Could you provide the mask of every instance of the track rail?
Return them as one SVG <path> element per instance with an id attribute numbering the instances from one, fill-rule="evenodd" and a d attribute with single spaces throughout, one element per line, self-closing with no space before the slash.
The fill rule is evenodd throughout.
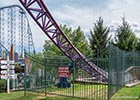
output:
<path id="1" fill-rule="evenodd" d="M 24 7 L 28 12 L 34 20 L 43 31 L 54 43 L 66 56 L 72 60 L 76 61 L 76 64 L 81 68 L 91 75 L 93 76 L 97 78 L 108 79 L 108 73 L 95 65 L 82 55 L 79 51 L 70 41 L 66 36 L 54 19 L 42 0 L 19 0 Z M 100 76 L 98 77 L 95 76 Z M 99 75 L 96 75 L 97 74 Z"/>

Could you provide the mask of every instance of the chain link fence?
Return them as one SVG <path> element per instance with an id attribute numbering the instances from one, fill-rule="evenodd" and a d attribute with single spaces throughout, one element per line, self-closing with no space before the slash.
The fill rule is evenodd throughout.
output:
<path id="1" fill-rule="evenodd" d="M 135 51 L 129 52 L 123 51 L 112 45 L 110 45 L 109 60 L 109 73 L 108 90 L 108 98 L 110 98 L 121 89 L 125 86 L 132 86 L 136 85 L 140 83 L 140 52 L 137 51 L 133 52 Z"/>
<path id="2" fill-rule="evenodd" d="M 78 67 L 74 61 L 70 61 L 68 58 L 61 56 L 54 56 L 40 57 L 36 57 L 33 55 L 25 55 L 29 58 L 30 62 L 30 66 L 28 68 L 28 72 L 25 73 L 25 79 L 24 84 L 25 88 L 25 94 L 30 93 L 42 93 L 45 95 L 49 94 L 53 95 L 57 95 L 74 97 L 92 100 L 110 100 L 112 96 L 116 93 L 126 85 L 132 83 L 132 84 L 140 81 L 140 60 L 140 53 L 138 52 L 127 52 L 123 51 L 112 45 L 110 45 L 109 56 L 109 58 L 94 58 L 90 57 L 89 60 L 90 60 L 98 66 L 103 69 L 109 73 L 108 78 L 108 82 L 103 82 L 88 74 L 84 71 Z M 64 68 L 68 68 L 68 75 L 65 77 L 59 77 L 59 69 L 60 67 Z"/>

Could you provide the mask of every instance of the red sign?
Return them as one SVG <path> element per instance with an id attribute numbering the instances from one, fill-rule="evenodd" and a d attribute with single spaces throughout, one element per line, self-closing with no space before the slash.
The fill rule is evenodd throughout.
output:
<path id="1" fill-rule="evenodd" d="M 58 77 L 69 77 L 69 67 L 58 67 Z"/>

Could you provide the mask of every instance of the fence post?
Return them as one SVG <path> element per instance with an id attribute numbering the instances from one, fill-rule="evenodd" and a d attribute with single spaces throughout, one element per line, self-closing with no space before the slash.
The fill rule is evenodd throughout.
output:
<path id="1" fill-rule="evenodd" d="M 109 59 L 108 64 L 109 62 L 108 66 L 109 64 L 108 69 L 108 98 L 107 96 L 108 100 L 110 100 L 110 68 L 111 64 L 110 63 L 112 58 L 110 57 L 112 57 L 111 52 L 111 48 L 112 46 L 110 42 L 109 45 Z"/>
<path id="2" fill-rule="evenodd" d="M 46 67 L 47 67 L 46 62 L 47 61 L 45 56 L 45 63 L 44 61 L 45 69 L 45 73 L 44 71 L 45 77 L 44 76 L 45 80 L 45 96 L 47 96 L 47 92 L 46 94 L 47 89 L 46 84 L 47 84 L 46 77 L 46 73 L 47 75 L 46 70 L 47 72 Z"/>
<path id="3" fill-rule="evenodd" d="M 125 84 L 125 51 L 121 51 L 124 53 L 122 55 L 123 59 L 122 57 L 123 63 L 122 68 L 123 66 L 122 71 L 122 77 L 123 75 L 122 79 L 123 77 L 122 82 L 122 88 Z"/>
<path id="4" fill-rule="evenodd" d="M 73 76 L 72 83 L 73 84 L 72 87 L 73 92 L 72 90 L 72 95 L 74 98 L 74 91 L 75 93 L 74 88 L 74 84 L 75 72 L 75 67 L 74 69 L 75 65 L 74 67 L 74 61 L 72 59 L 71 64 L 73 66 L 71 66 L 73 70 Z"/>
<path id="5" fill-rule="evenodd" d="M 23 75 L 24 79 L 24 96 L 26 96 L 26 86 L 27 88 L 26 83 L 26 52 L 24 53 L 25 55 L 25 59 L 24 60 L 25 64 L 24 69 L 24 77 Z"/>

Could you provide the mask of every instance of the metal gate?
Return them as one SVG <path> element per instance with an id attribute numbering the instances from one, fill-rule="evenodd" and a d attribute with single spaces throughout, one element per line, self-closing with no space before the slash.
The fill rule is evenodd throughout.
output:
<path id="1" fill-rule="evenodd" d="M 84 71 L 76 66 L 76 62 L 72 61 L 71 62 L 68 58 L 61 56 L 54 56 L 40 57 L 36 57 L 32 55 L 27 55 L 26 53 L 26 57 L 28 57 L 30 61 L 30 65 L 27 70 L 26 68 L 26 72 L 25 77 L 26 75 L 25 84 L 25 92 L 26 94 L 32 92 L 39 92 L 44 94 L 45 95 L 49 94 L 56 95 L 67 96 L 81 98 L 95 100 L 107 100 L 108 91 L 108 87 L 106 82 L 103 82 L 88 74 Z M 102 59 L 91 59 L 99 65 L 102 65 L 102 69 L 103 68 L 108 66 L 108 60 Z M 61 76 L 58 72 L 59 72 L 60 69 L 58 68 L 69 68 L 68 74 L 70 74 L 66 77 L 58 77 Z M 64 73 L 62 72 L 62 75 L 66 73 Z"/>

